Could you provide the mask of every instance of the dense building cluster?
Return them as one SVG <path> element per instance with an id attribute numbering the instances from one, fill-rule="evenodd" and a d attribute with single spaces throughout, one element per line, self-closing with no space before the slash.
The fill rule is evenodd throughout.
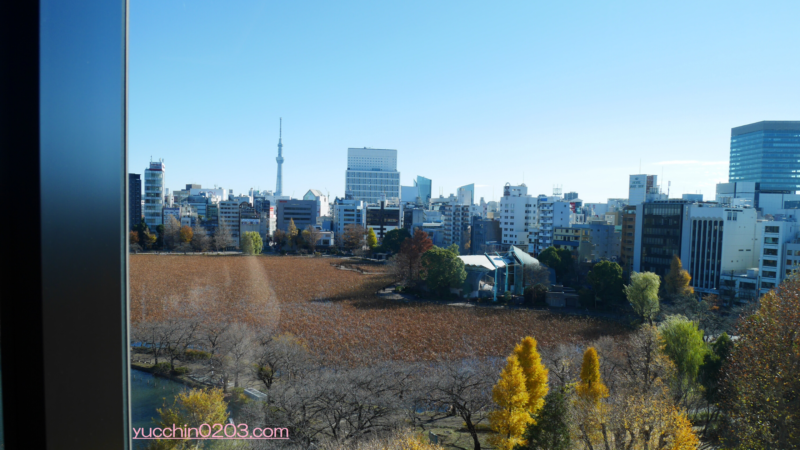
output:
<path id="1" fill-rule="evenodd" d="M 373 230 L 379 242 L 393 229 L 424 230 L 436 246 L 448 247 L 456 243 L 462 255 L 479 255 L 508 251 L 514 247 L 536 257 L 548 247 L 570 250 L 577 261 L 594 263 L 604 260 L 618 262 L 626 273 L 650 271 L 664 277 L 669 270 L 672 257 L 677 254 L 692 278 L 691 285 L 699 293 L 725 295 L 742 300 L 754 299 L 782 282 L 800 262 L 800 240 L 797 223 L 800 182 L 800 122 L 766 121 L 731 129 L 729 182 L 717 184 L 715 198 L 703 200 L 703 194 L 683 194 L 677 199 L 664 192 L 656 174 L 631 174 L 627 198 L 610 198 L 604 203 L 583 203 L 578 193 L 555 188 L 550 196 L 529 193 L 527 185 L 506 183 L 499 201 L 476 200 L 474 183 L 457 188 L 456 194 L 433 196 L 431 179 L 418 175 L 411 186 L 402 186 L 397 168 L 397 149 L 348 148 L 344 196 L 332 198 L 318 189 L 310 189 L 298 200 L 277 192 L 253 190 L 237 195 L 220 187 L 204 188 L 196 183 L 171 192 L 166 187 L 166 166 L 163 160 L 154 161 L 144 172 L 144 186 L 138 173 L 129 175 L 131 227 L 143 221 L 151 230 L 167 222 L 172 215 L 182 226 L 203 226 L 212 236 L 222 222 L 230 233 L 236 248 L 243 233 L 256 230 L 268 246 L 277 230 L 287 232 L 292 225 L 300 231 L 313 228 L 320 247 L 340 245 L 346 228 L 357 226 Z M 278 145 L 278 190 L 282 183 L 280 172 L 284 160 L 282 135 Z"/>

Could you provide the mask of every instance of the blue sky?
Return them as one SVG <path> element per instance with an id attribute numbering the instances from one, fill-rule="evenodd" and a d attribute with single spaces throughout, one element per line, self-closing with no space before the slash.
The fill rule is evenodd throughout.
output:
<path id="1" fill-rule="evenodd" d="M 672 182 L 671 195 L 698 191 L 713 198 L 715 183 L 727 181 L 730 128 L 763 120 L 800 120 L 800 62 L 798 55 L 800 2 L 467 2 L 305 2 L 131 0 L 129 22 L 129 170 L 141 174 L 151 158 L 165 158 L 168 188 L 179 189 L 189 182 L 246 192 L 249 188 L 275 189 L 278 118 L 284 118 L 284 193 L 300 198 L 310 187 L 343 196 L 347 147 L 397 148 L 402 185 L 411 185 L 416 174 L 432 178 L 434 192 L 454 193 L 457 186 L 476 183 L 476 198 L 500 197 L 504 183 L 526 183 L 531 194 L 551 194 L 554 184 L 578 193 L 585 202 L 599 202 L 611 197 L 627 197 L 628 174 L 650 173 Z"/>

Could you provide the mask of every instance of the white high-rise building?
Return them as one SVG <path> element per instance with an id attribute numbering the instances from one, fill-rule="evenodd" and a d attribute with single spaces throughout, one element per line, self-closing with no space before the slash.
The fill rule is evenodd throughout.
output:
<path id="1" fill-rule="evenodd" d="M 570 203 L 563 200 L 560 195 L 554 196 L 549 196 L 541 195 L 533 202 L 536 209 L 536 227 L 538 231 L 535 244 L 534 251 L 537 255 L 553 244 L 554 231 L 556 227 L 566 227 L 570 226 L 570 218 L 572 214 Z"/>
<path id="2" fill-rule="evenodd" d="M 357 148 L 348 148 L 348 162 L 346 174 L 346 191 L 351 192 L 353 200 L 361 200 L 368 203 L 379 203 L 382 194 L 386 195 L 386 200 L 390 202 L 399 203 L 401 195 L 400 190 L 400 174 L 397 170 L 397 150 L 387 149 Z"/>
<path id="3" fill-rule="evenodd" d="M 152 230 L 157 226 L 163 224 L 162 211 L 164 206 L 165 190 L 165 166 L 162 159 L 156 162 L 150 162 L 149 168 L 145 169 L 144 207 L 143 213 L 147 226 Z"/>
<path id="4" fill-rule="evenodd" d="M 499 226 L 502 236 L 502 243 L 513 245 L 527 245 L 532 242 L 529 239 L 531 231 L 535 227 L 536 205 L 536 198 L 527 194 L 527 187 L 524 183 L 518 186 L 512 186 L 508 183 L 505 184 L 503 197 L 500 198 L 499 208 L 494 218 L 500 222 Z"/>
<path id="5" fill-rule="evenodd" d="M 647 201 L 647 194 L 651 193 L 653 189 L 657 187 L 657 175 L 652 175 L 641 174 L 637 175 L 630 175 L 628 205 L 637 205 Z"/>

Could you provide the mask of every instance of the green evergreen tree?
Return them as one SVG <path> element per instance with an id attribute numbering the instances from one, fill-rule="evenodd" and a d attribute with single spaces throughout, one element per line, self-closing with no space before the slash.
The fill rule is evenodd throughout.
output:
<path id="1" fill-rule="evenodd" d="M 704 398 L 711 404 L 716 404 L 719 400 L 719 385 L 722 371 L 722 367 L 729 356 L 734 346 L 733 342 L 727 334 L 723 332 L 715 341 L 711 346 L 711 350 L 705 354 L 703 362 L 698 374 L 698 381 L 704 388 Z"/>
<path id="2" fill-rule="evenodd" d="M 251 255 L 256 255 L 261 254 L 263 247 L 263 241 L 261 237 L 258 232 L 252 231 L 250 232 L 246 232 L 242 235 L 241 240 L 241 247 L 244 254 Z"/>
<path id="3" fill-rule="evenodd" d="M 422 255 L 422 268 L 423 274 L 422 278 L 426 283 L 429 289 L 441 295 L 446 295 L 450 288 L 460 288 L 467 277 L 463 261 L 455 254 L 450 250 L 434 246 Z"/>
<path id="4" fill-rule="evenodd" d="M 411 238 L 410 232 L 404 228 L 397 228 L 386 233 L 381 244 L 382 251 L 395 253 L 399 253 L 402 243 L 407 239 Z"/>
<path id="5" fill-rule="evenodd" d="M 587 277 L 588 281 L 591 285 L 597 297 L 608 305 L 617 305 L 622 297 L 623 287 L 622 268 L 616 262 L 608 261 L 601 261 L 592 268 Z"/>
<path id="6" fill-rule="evenodd" d="M 544 397 L 544 407 L 534 416 L 535 422 L 527 427 L 523 437 L 527 444 L 515 446 L 515 450 L 572 450 L 571 444 L 569 414 L 565 393 L 560 390 L 553 390 Z"/>

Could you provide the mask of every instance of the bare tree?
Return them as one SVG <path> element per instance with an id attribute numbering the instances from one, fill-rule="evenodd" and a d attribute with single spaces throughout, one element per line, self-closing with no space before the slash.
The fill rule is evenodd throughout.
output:
<path id="1" fill-rule="evenodd" d="M 164 225 L 164 234 L 163 239 L 164 245 L 167 249 L 171 250 L 175 248 L 179 245 L 180 241 L 180 230 L 181 226 L 179 221 L 171 214 Z"/>
<path id="2" fill-rule="evenodd" d="M 363 249 L 365 242 L 366 229 L 363 226 L 355 224 L 349 224 L 345 226 L 342 238 L 344 248 L 355 251 Z"/>
<path id="3" fill-rule="evenodd" d="M 308 226 L 303 232 L 303 239 L 311 252 L 315 252 L 317 243 L 322 237 L 322 232 L 312 225 L 308 225 Z"/>
<path id="4" fill-rule="evenodd" d="M 218 251 L 222 250 L 223 251 L 234 245 L 232 234 L 230 229 L 221 216 L 218 221 L 218 226 L 213 238 L 213 242 L 214 248 Z"/>
<path id="5" fill-rule="evenodd" d="M 209 250 L 211 246 L 211 240 L 206 229 L 200 225 L 198 220 L 192 229 L 193 233 L 193 237 L 191 243 L 194 250 L 200 252 L 205 252 Z"/>
<path id="6" fill-rule="evenodd" d="M 549 368 L 550 382 L 553 388 L 561 388 L 566 386 L 578 379 L 581 367 L 582 350 L 578 345 L 572 344 L 561 343 L 552 348 L 543 348 L 541 352 L 542 361 Z"/>
<path id="7" fill-rule="evenodd" d="M 166 344 L 161 342 L 162 335 L 161 330 L 160 323 L 148 320 L 143 320 L 131 326 L 131 337 L 133 342 L 139 344 L 143 347 L 149 349 L 153 356 L 155 364 L 158 364 L 159 349 Z"/>
<path id="8" fill-rule="evenodd" d="M 222 346 L 221 352 L 223 355 L 221 369 L 223 377 L 223 390 L 227 390 L 227 384 L 232 379 L 235 387 L 239 387 L 240 383 L 240 376 L 247 371 L 249 358 L 252 352 L 251 345 L 255 336 L 253 332 L 246 324 L 234 323 L 229 328 L 226 334 L 226 338 Z"/>
<path id="9" fill-rule="evenodd" d="M 541 284 L 548 288 L 551 286 L 550 277 L 550 271 L 544 266 L 540 264 L 530 264 L 525 266 L 523 271 L 524 283 L 527 286 L 533 286 L 537 284 Z"/>
<path id="10" fill-rule="evenodd" d="M 253 363 L 252 368 L 254 377 L 262 383 L 267 390 L 271 389 L 279 374 L 287 378 L 296 378 L 309 371 L 312 365 L 312 359 L 305 345 L 295 336 L 288 334 L 284 334 L 277 336 L 265 336 L 258 339 L 258 345 L 254 347 Z"/>
<path id="11" fill-rule="evenodd" d="M 283 250 L 282 249 L 287 239 L 287 234 L 283 230 L 277 229 L 274 231 L 273 238 L 273 242 L 275 242 L 277 247 L 277 251 Z"/>
<path id="12" fill-rule="evenodd" d="M 484 420 L 485 413 L 493 404 L 491 394 L 492 388 L 498 376 L 499 368 L 488 360 L 475 359 L 471 361 L 451 362 L 441 363 L 430 376 L 430 388 L 431 410 L 441 418 L 441 411 L 448 411 L 444 414 L 454 414 L 463 419 L 472 438 L 475 450 L 480 450 L 481 446 L 477 434 L 477 425 Z"/>
<path id="13" fill-rule="evenodd" d="M 196 343 L 198 336 L 201 322 L 196 315 L 175 315 L 161 322 L 163 340 L 167 345 L 162 349 L 169 360 L 171 370 L 175 371 L 175 361 L 184 358 L 189 347 Z"/>

